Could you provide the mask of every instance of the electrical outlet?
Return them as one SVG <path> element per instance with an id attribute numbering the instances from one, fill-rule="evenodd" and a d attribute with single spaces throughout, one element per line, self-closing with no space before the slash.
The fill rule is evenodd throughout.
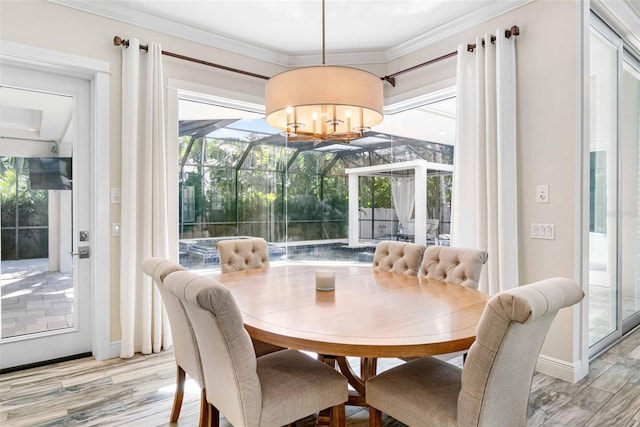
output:
<path id="1" fill-rule="evenodd" d="M 536 190 L 536 202 L 539 203 L 549 203 L 549 186 L 546 184 L 540 184 L 542 185 L 537 185 Z"/>
<path id="2" fill-rule="evenodd" d="M 111 188 L 111 203 L 117 204 L 121 203 L 121 189 L 119 188 Z"/>

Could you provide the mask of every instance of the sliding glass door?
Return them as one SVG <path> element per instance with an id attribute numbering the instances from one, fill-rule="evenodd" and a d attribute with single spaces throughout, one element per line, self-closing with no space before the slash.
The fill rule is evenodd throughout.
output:
<path id="1" fill-rule="evenodd" d="M 620 209 L 620 283 L 622 328 L 624 333 L 640 322 L 640 168 L 640 63 L 626 54 L 623 58 L 622 77 L 620 83 L 621 87 L 620 132 L 620 160 L 621 164 Z"/>
<path id="2" fill-rule="evenodd" d="M 625 49 L 623 41 L 608 27 L 594 17 L 590 40 L 590 136 L 589 171 L 590 175 L 589 228 L 589 344 L 593 355 L 597 353 L 619 339 L 624 333 L 640 323 L 640 80 L 640 64 Z"/>

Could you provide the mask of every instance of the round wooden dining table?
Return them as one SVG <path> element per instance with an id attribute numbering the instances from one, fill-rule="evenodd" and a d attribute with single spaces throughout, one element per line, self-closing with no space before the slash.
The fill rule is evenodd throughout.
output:
<path id="1" fill-rule="evenodd" d="M 370 265 L 317 265 L 288 263 L 265 268 L 222 274 L 214 277 L 230 290 L 243 316 L 245 327 L 252 338 L 284 347 L 315 352 L 324 357 L 333 357 L 357 393 L 350 397 L 350 403 L 364 405 L 364 381 L 376 373 L 376 359 L 383 357 L 415 357 L 450 353 L 468 349 L 475 339 L 476 328 L 488 298 L 487 294 L 461 286 L 417 277 L 382 271 L 374 271 Z M 315 273 L 318 269 L 335 271 L 335 291 L 317 291 L 315 284 Z M 360 375 L 354 374 L 345 356 L 361 357 Z"/>

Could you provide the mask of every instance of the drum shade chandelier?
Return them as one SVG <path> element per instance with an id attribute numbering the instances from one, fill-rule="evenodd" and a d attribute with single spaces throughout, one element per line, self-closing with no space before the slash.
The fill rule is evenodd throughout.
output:
<path id="1" fill-rule="evenodd" d="M 325 65 L 325 0 L 322 0 L 322 65 L 300 68 L 278 74 L 269 79 L 265 87 L 266 109 L 266 121 L 272 127 L 283 130 L 289 141 L 338 141 L 347 143 L 353 139 L 362 137 L 364 132 L 381 122 L 383 118 L 383 95 L 382 80 L 373 74 L 363 70 L 347 67 Z"/>

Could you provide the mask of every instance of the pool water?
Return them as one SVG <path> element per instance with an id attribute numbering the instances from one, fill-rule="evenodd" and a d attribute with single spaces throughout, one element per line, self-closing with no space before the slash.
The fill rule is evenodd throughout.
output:
<path id="1" fill-rule="evenodd" d="M 290 242 L 286 245 L 268 242 L 268 252 L 270 261 L 283 260 L 312 261 L 340 261 L 363 262 L 368 263 L 372 262 L 375 249 L 375 243 L 365 244 L 355 247 L 348 247 L 346 242 L 338 241 L 325 242 L 320 241 L 312 242 Z M 180 240 L 180 264 L 187 268 L 219 268 L 219 254 L 216 248 L 216 243 L 220 240 L 250 238 L 246 236 L 235 236 L 233 237 L 190 239 Z"/>

